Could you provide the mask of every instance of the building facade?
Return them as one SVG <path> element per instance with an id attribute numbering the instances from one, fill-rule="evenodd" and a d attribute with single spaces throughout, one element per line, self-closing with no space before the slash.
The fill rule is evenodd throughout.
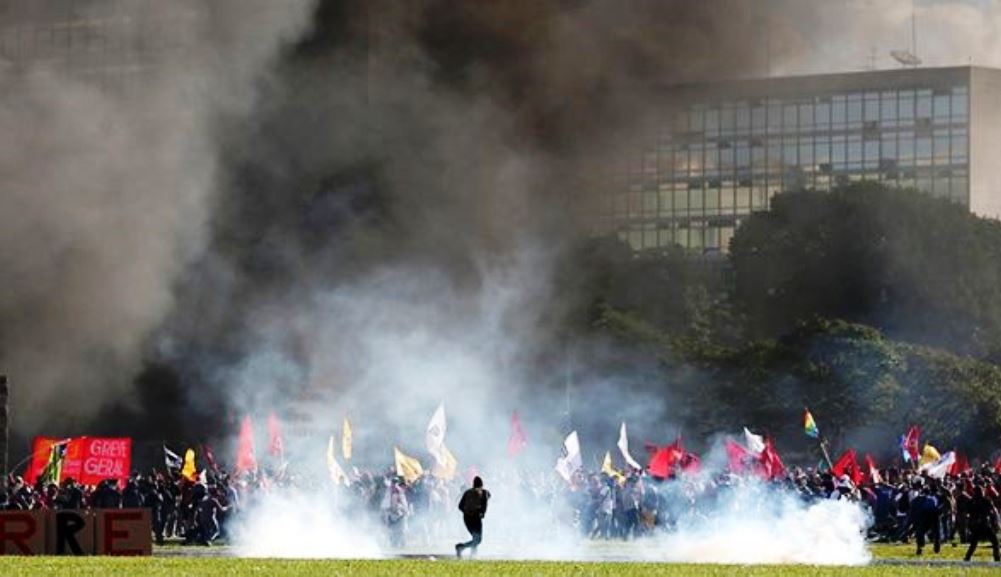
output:
<path id="1" fill-rule="evenodd" d="M 665 108 L 654 135 L 635 149 L 643 151 L 618 161 L 602 192 L 599 212 L 603 231 L 613 231 L 637 251 L 681 247 L 696 254 L 725 253 L 736 228 L 753 212 L 768 209 L 772 197 L 785 191 L 807 189 L 826 191 L 839 185 L 867 179 L 911 188 L 964 205 L 977 215 L 1001 218 L 1001 136 L 1001 71 L 974 66 L 928 69 L 907 69 L 675 86 L 665 88 Z"/>

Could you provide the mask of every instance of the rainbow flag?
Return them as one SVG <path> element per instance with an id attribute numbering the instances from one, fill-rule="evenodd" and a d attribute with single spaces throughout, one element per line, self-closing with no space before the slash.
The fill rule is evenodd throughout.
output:
<path id="1" fill-rule="evenodd" d="M 804 418 L 804 433 L 808 436 L 812 438 L 819 438 L 819 430 L 813 417 L 808 409 L 805 409 Z"/>

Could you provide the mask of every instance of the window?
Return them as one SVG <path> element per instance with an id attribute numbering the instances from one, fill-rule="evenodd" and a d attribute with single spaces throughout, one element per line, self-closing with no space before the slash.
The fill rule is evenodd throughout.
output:
<path id="1" fill-rule="evenodd" d="M 849 163 L 859 163 L 862 159 L 862 147 L 861 138 L 857 135 L 851 135 L 848 140 L 847 157 Z"/>
<path id="2" fill-rule="evenodd" d="M 752 120 L 752 126 L 759 129 L 765 127 L 766 123 L 766 109 L 762 104 L 753 108 L 751 112 Z"/>
<path id="3" fill-rule="evenodd" d="M 720 115 L 720 125 L 721 133 L 726 134 L 732 134 L 736 127 L 736 112 L 733 104 L 727 104 L 722 107 Z"/>
<path id="4" fill-rule="evenodd" d="M 648 193 L 643 195 L 644 199 L 643 205 L 643 209 L 646 214 L 651 216 L 656 215 L 658 206 L 658 195 L 655 193 Z"/>
<path id="5" fill-rule="evenodd" d="M 832 141 L 832 161 L 835 166 L 842 165 L 846 162 L 845 139 L 843 136 L 835 136 Z"/>
<path id="6" fill-rule="evenodd" d="M 897 116 L 897 101 L 895 93 L 889 92 L 883 94 L 881 101 L 880 119 L 886 124 L 895 123 Z"/>
<path id="7" fill-rule="evenodd" d="M 893 159 L 897 158 L 896 134 L 888 133 L 884 133 L 882 136 L 880 157 L 883 159 Z"/>
<path id="8" fill-rule="evenodd" d="M 931 91 L 923 90 L 925 91 L 918 91 L 918 94 L 916 102 L 916 118 L 930 118 L 932 111 L 932 102 Z"/>
<path id="9" fill-rule="evenodd" d="M 721 149 L 719 152 L 719 165 L 722 171 L 731 171 L 734 167 L 734 163 L 735 149 L 728 144 L 724 149 L 721 142 Z"/>
<path id="10" fill-rule="evenodd" d="M 799 164 L 805 167 L 812 166 L 814 162 L 813 145 L 813 141 L 810 139 L 801 139 L 799 146 Z"/>
<path id="11" fill-rule="evenodd" d="M 746 168 L 750 166 L 750 150 L 746 141 L 738 143 L 736 150 L 736 166 L 739 168 Z"/>
<path id="12" fill-rule="evenodd" d="M 721 212 L 728 214 L 732 213 L 734 208 L 734 192 L 732 188 L 724 187 L 720 193 L 720 204 Z"/>
<path id="13" fill-rule="evenodd" d="M 718 133 L 720 122 L 720 112 L 716 109 L 709 109 L 705 111 L 705 132 L 710 135 Z"/>
<path id="14" fill-rule="evenodd" d="M 949 137 L 948 130 L 937 130 L 934 132 L 933 145 L 933 154 L 937 164 L 946 163 L 949 161 L 950 153 L 949 149 L 951 141 Z"/>
<path id="15" fill-rule="evenodd" d="M 899 136 L 898 153 L 899 158 L 902 160 L 912 161 L 914 157 L 914 132 L 901 132 Z"/>
<path id="16" fill-rule="evenodd" d="M 736 115 L 736 127 L 740 130 L 749 128 L 751 120 L 751 113 L 750 109 L 746 103 L 738 103 L 735 113 Z"/>
<path id="17" fill-rule="evenodd" d="M 847 103 L 847 117 L 849 125 L 861 123 L 862 118 L 862 102 L 858 94 L 850 97 Z"/>
<path id="18" fill-rule="evenodd" d="M 797 149 L 795 140 L 786 140 L 783 146 L 783 164 L 787 166 L 792 166 L 798 164 L 797 155 Z"/>
<path id="19" fill-rule="evenodd" d="M 772 132 L 777 131 L 777 129 L 781 127 L 782 119 L 782 108 L 779 102 L 775 101 L 770 101 L 768 105 L 768 123 L 769 131 Z"/>
<path id="20" fill-rule="evenodd" d="M 817 164 L 830 163 L 830 149 L 831 149 L 829 141 L 825 140 L 821 140 L 817 142 L 815 149 L 815 160 Z"/>
<path id="21" fill-rule="evenodd" d="M 863 153 L 866 167 L 875 167 L 878 163 L 880 156 L 880 141 L 872 140 L 864 142 L 864 148 Z"/>
<path id="22" fill-rule="evenodd" d="M 911 121 L 908 123 L 913 123 L 914 114 L 915 98 L 913 91 L 900 92 L 900 99 L 898 105 L 899 118 L 903 121 Z"/>
<path id="23" fill-rule="evenodd" d="M 717 186 L 706 190 L 704 197 L 704 209 L 707 214 L 715 214 L 718 212 L 720 191 L 717 183 Z"/>
<path id="24" fill-rule="evenodd" d="M 956 117 L 966 117 L 968 112 L 968 92 L 965 86 L 953 88 L 953 95 L 951 100 L 952 108 L 952 115 Z"/>
<path id="25" fill-rule="evenodd" d="M 833 97 L 832 106 L 832 124 L 836 126 L 844 125 L 847 121 L 846 102 L 845 96 L 842 95 Z"/>
<path id="26" fill-rule="evenodd" d="M 932 154 L 932 145 L 931 138 L 922 136 L 916 139 L 915 144 L 915 156 L 918 160 L 920 164 L 927 164 L 927 160 L 929 160 Z"/>
<path id="27" fill-rule="evenodd" d="M 789 104 L 784 106 L 783 113 L 783 125 L 788 128 L 797 126 L 797 106 L 794 104 Z"/>
<path id="28" fill-rule="evenodd" d="M 717 250 L 719 249 L 719 229 L 715 227 L 708 227 L 705 231 L 705 245 L 706 249 Z"/>
<path id="29" fill-rule="evenodd" d="M 829 126 L 830 122 L 831 105 L 830 102 L 818 102 L 815 107 L 815 124 L 819 127 L 824 127 Z"/>
<path id="30" fill-rule="evenodd" d="M 674 197 L 674 207 L 676 212 L 682 213 L 686 213 L 688 209 L 688 191 L 683 190 L 678 192 L 676 189 Z"/>
<path id="31" fill-rule="evenodd" d="M 799 122 L 800 126 L 813 126 L 814 122 L 814 107 L 813 103 L 805 103 L 799 105 Z"/>
<path id="32" fill-rule="evenodd" d="M 951 138 L 951 151 L 953 162 L 965 162 L 968 154 L 967 147 L 967 135 L 965 130 L 963 131 L 953 131 Z"/>
<path id="33" fill-rule="evenodd" d="M 669 189 L 666 190 L 662 189 L 659 193 L 659 216 L 670 216 L 673 212 L 673 191 Z"/>
<path id="34" fill-rule="evenodd" d="M 946 94 L 935 94 L 933 101 L 933 116 L 937 119 L 948 119 L 950 115 L 950 96 L 947 92 Z"/>
<path id="35" fill-rule="evenodd" d="M 880 108 L 879 94 L 866 94 L 864 104 L 864 120 L 869 121 L 875 121 L 879 120 Z"/>

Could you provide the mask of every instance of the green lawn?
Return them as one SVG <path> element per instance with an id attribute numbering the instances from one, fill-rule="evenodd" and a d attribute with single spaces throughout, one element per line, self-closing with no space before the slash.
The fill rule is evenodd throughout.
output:
<path id="1" fill-rule="evenodd" d="M 74 577 L 114 575 L 141 575 L 177 577 L 191 575 L 288 575 L 299 576 L 362 575 L 404 577 L 412 575 L 473 576 L 513 575 L 520 576 L 572 575 L 587 576 L 620 575 L 679 577 L 683 576 L 706 577 L 737 575 L 792 577 L 797 576 L 860 576 L 899 577 L 931 575 L 998 575 L 997 568 L 979 567 L 878 566 L 858 567 L 764 566 L 731 566 L 658 564 L 459 561 L 450 560 L 334 561 L 262 560 L 226 558 L 148 558 L 120 559 L 93 557 L 89 558 L 0 558 L 0 576 L 66 575 Z"/>
<path id="2" fill-rule="evenodd" d="M 933 553 L 931 544 L 927 545 L 921 557 L 915 556 L 916 546 L 913 542 L 907 545 L 897 544 L 870 544 L 870 549 L 875 559 L 932 560 L 947 560 L 958 561 L 964 558 L 967 548 L 967 544 L 959 544 L 955 547 L 944 543 L 939 554 Z M 990 544 L 981 543 L 973 557 L 973 561 L 993 561 Z"/>

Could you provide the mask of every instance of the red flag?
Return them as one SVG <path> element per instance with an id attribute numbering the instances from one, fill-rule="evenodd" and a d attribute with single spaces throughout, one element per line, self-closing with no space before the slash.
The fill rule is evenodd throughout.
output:
<path id="1" fill-rule="evenodd" d="M 767 439 L 765 448 L 760 455 L 760 463 L 759 472 L 765 478 L 771 480 L 780 478 L 785 476 L 786 470 L 784 465 L 779 456 L 775 450 L 771 439 Z"/>
<path id="2" fill-rule="evenodd" d="M 522 452 L 527 444 L 527 438 L 525 434 L 517 411 L 514 411 L 511 420 L 511 432 L 508 440 L 507 451 L 509 457 L 513 457 Z"/>
<path id="3" fill-rule="evenodd" d="M 202 446 L 204 458 L 209 465 L 213 472 L 219 473 L 219 468 L 215 460 L 214 455 L 211 449 L 208 445 L 203 443 Z"/>
<path id="4" fill-rule="evenodd" d="M 855 486 L 859 486 L 863 479 L 863 474 L 857 462 L 856 452 L 852 449 L 847 449 L 832 466 L 832 473 L 837 477 L 841 477 L 846 474 Z"/>
<path id="5" fill-rule="evenodd" d="M 994 465 L 994 472 L 997 474 L 1001 474 L 1001 457 L 998 457 Z"/>
<path id="6" fill-rule="evenodd" d="M 238 451 L 235 468 L 235 473 L 239 474 L 243 472 L 256 470 L 257 466 L 255 455 L 253 432 L 251 420 L 249 416 L 245 416 L 241 424 L 238 442 Z"/>
<path id="7" fill-rule="evenodd" d="M 737 474 L 741 474 L 746 471 L 748 462 L 752 457 L 751 453 L 744 447 L 735 441 L 728 439 L 725 444 L 730 472 Z"/>
<path id="8" fill-rule="evenodd" d="M 684 452 L 679 462 L 681 470 L 685 475 L 697 475 L 701 470 L 701 461 L 699 456 L 693 453 Z"/>
<path id="9" fill-rule="evenodd" d="M 269 451 L 272 456 L 279 458 L 283 457 L 283 441 L 280 422 L 272 412 L 268 417 L 268 429 L 270 440 L 270 444 Z"/>
<path id="10" fill-rule="evenodd" d="M 919 442 L 920 438 L 920 428 L 917 426 L 912 426 L 907 433 L 904 440 L 904 448 L 912 463 L 918 463 L 921 450 Z"/>
<path id="11" fill-rule="evenodd" d="M 967 458 L 964 454 L 957 452 L 956 454 L 956 458 L 950 470 L 950 475 L 957 476 L 970 470 L 970 466 Z"/>
<path id="12" fill-rule="evenodd" d="M 867 479 L 870 484 L 879 484 L 883 482 L 881 475 L 871 455 L 867 453 L 864 458 Z"/>
<path id="13" fill-rule="evenodd" d="M 673 476 L 673 469 L 681 460 L 685 454 L 680 438 L 674 443 L 662 448 L 657 448 L 652 454 L 649 460 L 647 468 L 652 477 L 663 479 Z"/>

